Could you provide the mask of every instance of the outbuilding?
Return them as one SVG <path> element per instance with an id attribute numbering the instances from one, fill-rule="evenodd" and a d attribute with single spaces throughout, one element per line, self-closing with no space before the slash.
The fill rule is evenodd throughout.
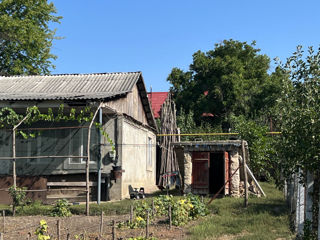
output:
<path id="1" fill-rule="evenodd" d="M 248 145 L 246 141 L 238 140 L 217 140 L 215 141 L 194 141 L 173 143 L 177 157 L 182 178 L 182 189 L 185 194 L 191 192 L 195 194 L 217 194 L 221 188 L 222 189 L 221 194 L 235 196 L 240 196 L 241 188 L 241 184 L 244 180 L 243 171 L 241 165 L 243 153 L 242 152 L 242 143 L 244 146 L 246 159 L 248 162 Z"/>

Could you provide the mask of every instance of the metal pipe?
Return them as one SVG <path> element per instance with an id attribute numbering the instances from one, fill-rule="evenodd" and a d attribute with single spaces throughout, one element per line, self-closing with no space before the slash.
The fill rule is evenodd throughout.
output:
<path id="1" fill-rule="evenodd" d="M 86 215 L 89 216 L 89 206 L 90 192 L 89 179 L 90 171 L 89 173 L 90 158 L 90 149 L 91 133 L 91 129 L 98 112 L 102 106 L 102 102 L 101 101 L 99 106 L 98 106 L 92 119 L 89 126 L 88 133 L 87 151 L 87 155 L 88 157 L 86 163 Z"/>
<path id="2" fill-rule="evenodd" d="M 72 126 L 68 127 L 52 127 L 44 128 L 46 127 L 40 128 L 21 128 L 18 130 L 51 130 L 66 129 L 75 129 L 88 128 L 88 126 Z"/>
<path id="3" fill-rule="evenodd" d="M 16 129 L 29 117 L 30 113 L 28 113 L 18 124 L 13 127 L 12 132 L 12 157 L 13 155 L 12 160 L 13 178 L 13 184 L 15 190 L 16 188 L 16 184 L 17 182 L 16 177 L 17 179 L 16 172 Z"/>
<path id="4" fill-rule="evenodd" d="M 157 134 L 158 137 L 167 136 L 232 136 L 239 135 L 239 133 L 188 133 L 184 134 Z M 280 135 L 283 133 L 279 132 L 266 132 L 266 134 L 276 135 Z"/>
<path id="5" fill-rule="evenodd" d="M 101 198 L 101 176 L 102 158 L 102 154 L 101 137 L 102 137 L 99 129 L 98 133 L 99 145 L 99 151 L 98 168 L 98 187 L 97 202 L 100 206 Z M 102 110 L 100 107 L 99 114 L 99 123 L 102 128 Z"/>

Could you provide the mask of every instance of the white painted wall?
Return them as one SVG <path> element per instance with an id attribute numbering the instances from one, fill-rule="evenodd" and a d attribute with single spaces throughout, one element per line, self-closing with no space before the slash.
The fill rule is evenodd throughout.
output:
<path id="1" fill-rule="evenodd" d="M 129 184 L 134 188 L 144 187 L 146 192 L 151 192 L 157 190 L 156 183 L 156 135 L 150 130 L 142 126 L 140 126 L 124 118 L 122 126 L 122 169 L 126 171 L 122 174 L 122 198 L 129 197 Z M 151 148 L 151 164 L 148 164 L 148 138 L 151 138 L 152 143 Z"/>

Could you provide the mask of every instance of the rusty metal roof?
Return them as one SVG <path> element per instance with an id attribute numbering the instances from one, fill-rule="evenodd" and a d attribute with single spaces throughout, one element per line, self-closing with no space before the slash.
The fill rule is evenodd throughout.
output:
<path id="1" fill-rule="evenodd" d="M 141 72 L 126 72 L 124 73 L 109 73 L 87 74 L 68 74 L 58 75 L 36 76 L 22 76 L 0 77 L 0 100 L 65 100 L 88 99 L 105 99 L 130 92 L 141 76 Z"/>

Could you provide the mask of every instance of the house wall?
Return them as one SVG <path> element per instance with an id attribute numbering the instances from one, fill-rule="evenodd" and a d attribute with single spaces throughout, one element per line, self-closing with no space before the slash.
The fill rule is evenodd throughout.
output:
<path id="1" fill-rule="evenodd" d="M 146 193 L 151 192 L 157 190 L 156 183 L 156 137 L 155 133 L 148 129 L 142 126 L 140 126 L 125 118 L 123 118 L 122 129 L 122 147 L 121 151 L 122 159 L 122 169 L 125 171 L 122 176 L 122 191 L 121 189 L 122 198 L 129 197 L 129 188 L 137 188 L 144 187 Z M 151 158 L 147 159 L 149 155 Z"/>
<path id="2" fill-rule="evenodd" d="M 126 97 L 120 98 L 116 100 L 106 102 L 105 105 L 111 108 L 119 113 L 124 113 L 133 118 L 144 124 L 147 124 L 147 120 L 146 116 L 139 93 L 137 85 L 135 85 L 132 90 L 132 91 L 127 94 Z"/>

